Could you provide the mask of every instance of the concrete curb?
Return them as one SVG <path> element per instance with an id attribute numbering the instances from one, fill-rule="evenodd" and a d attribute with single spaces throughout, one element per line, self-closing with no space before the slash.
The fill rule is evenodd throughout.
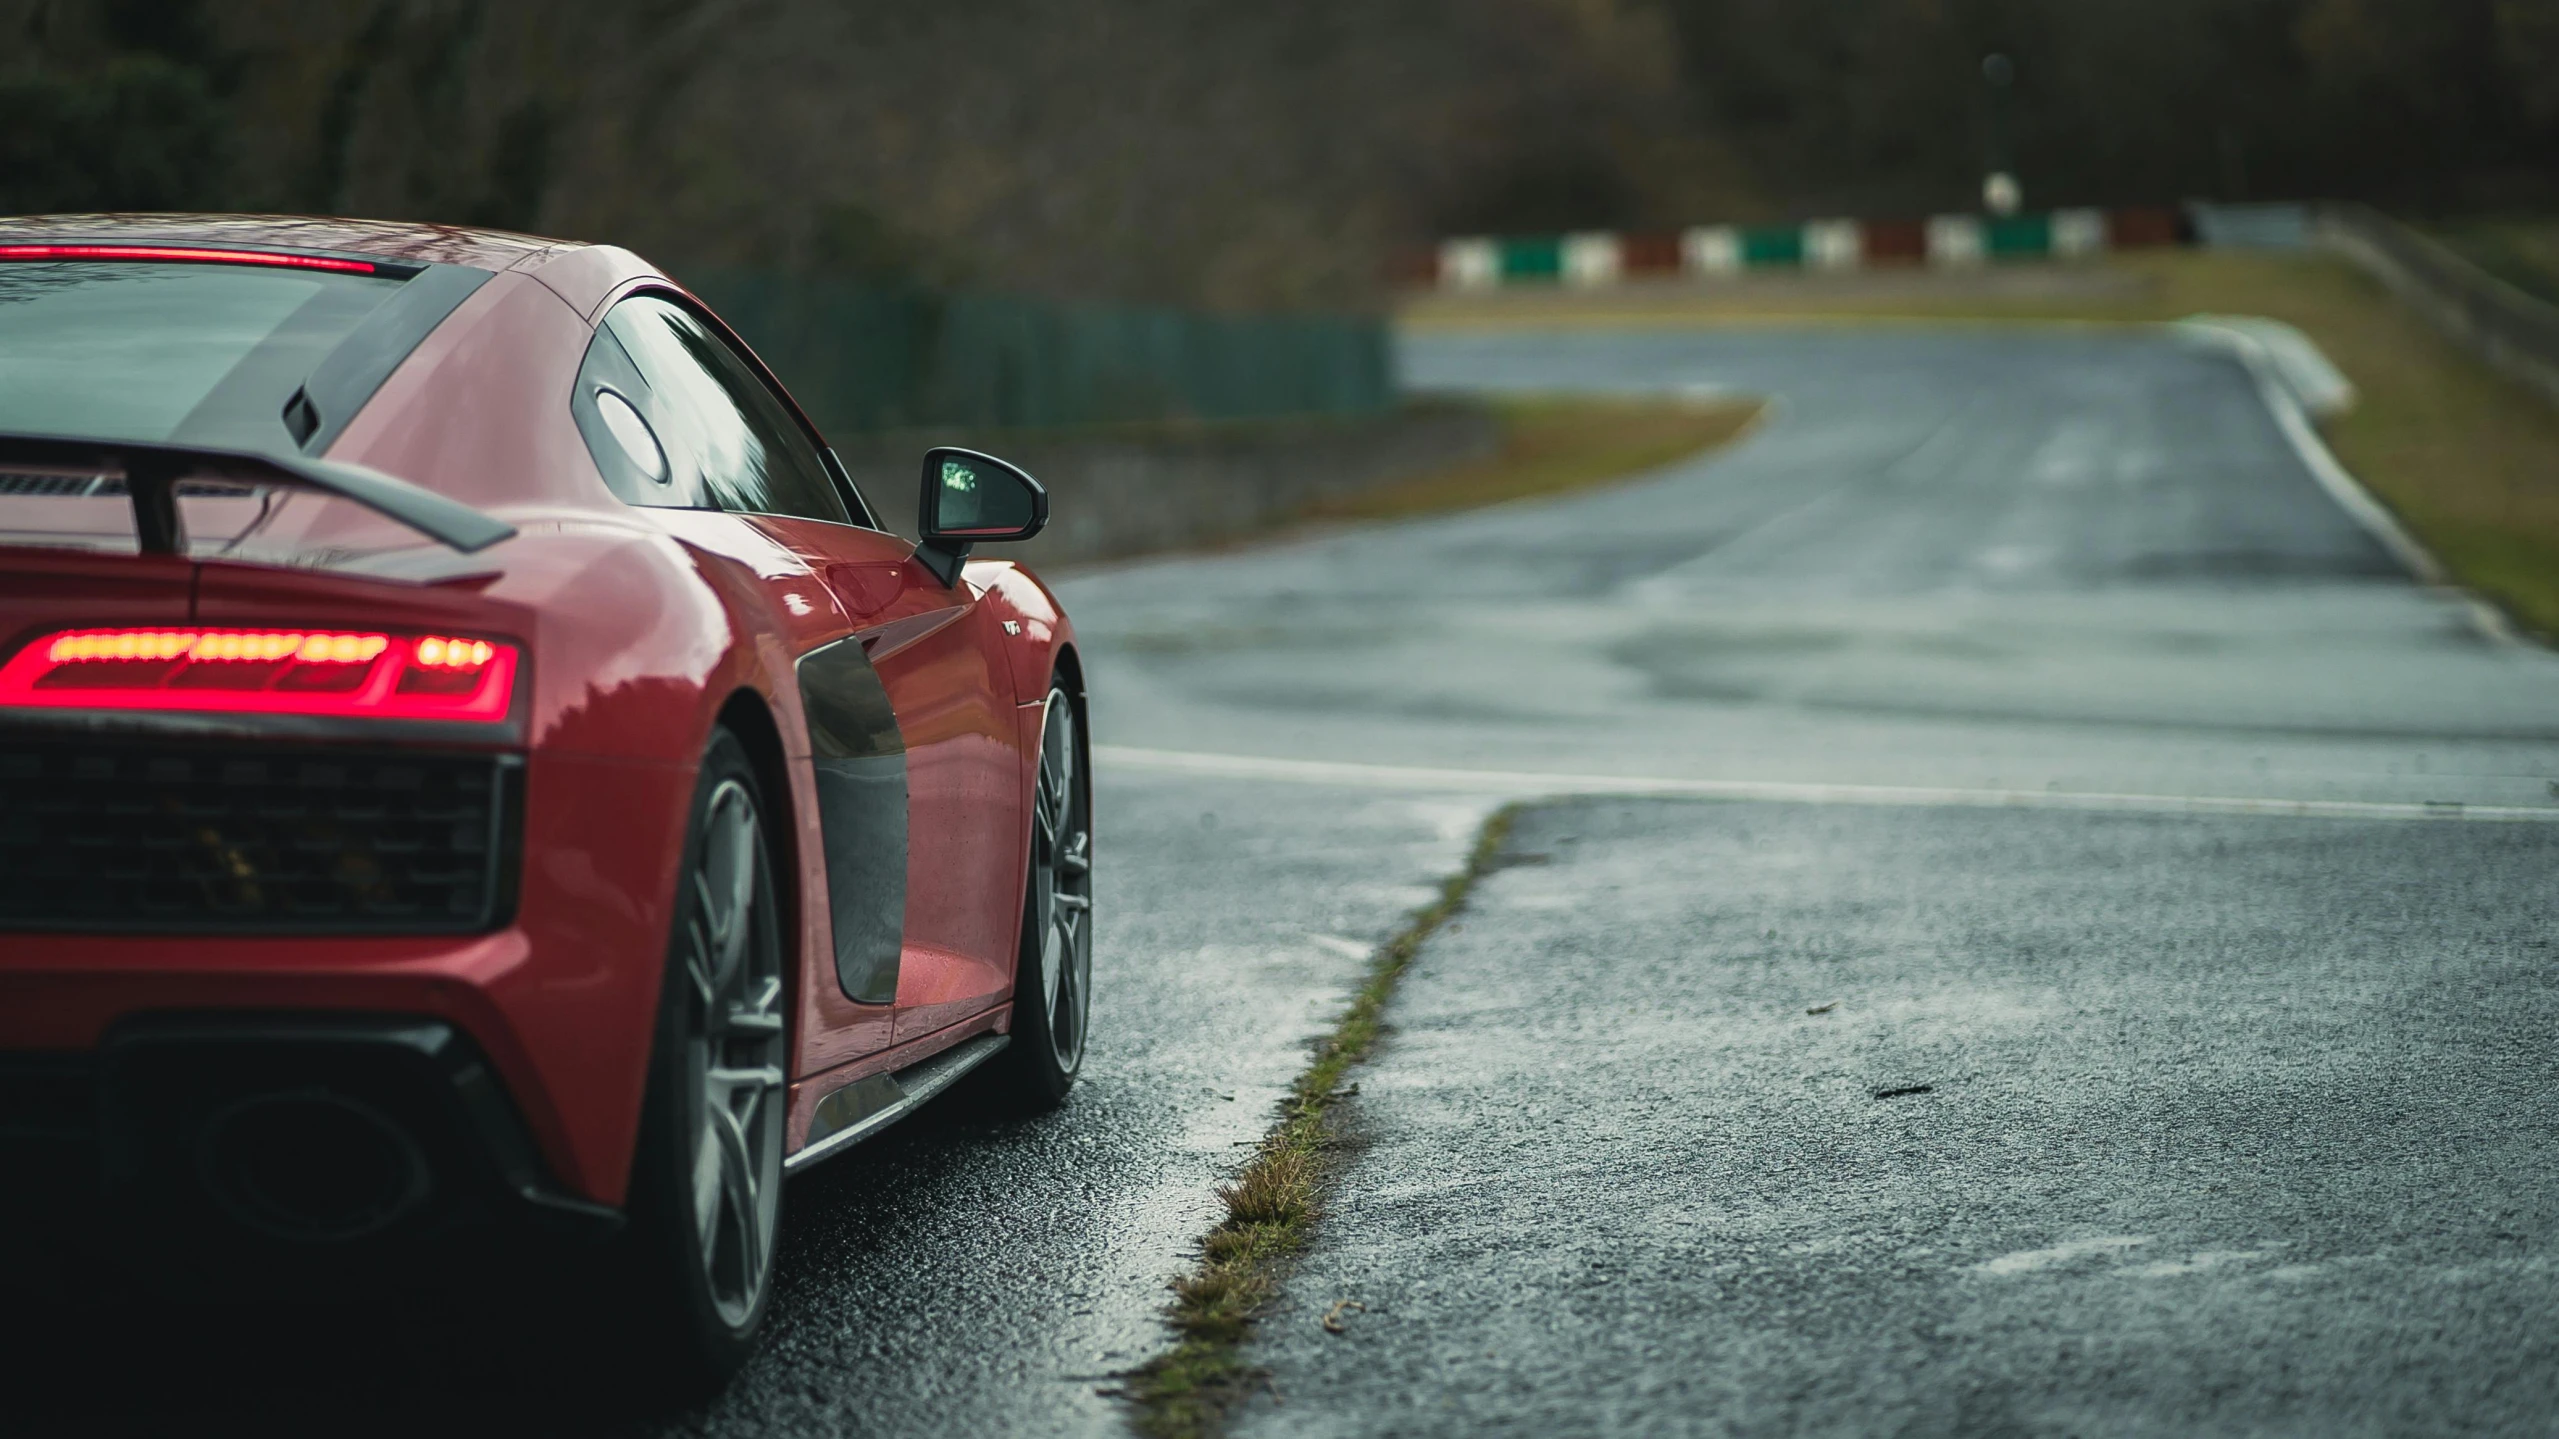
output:
<path id="1" fill-rule="evenodd" d="M 2193 340 L 2228 351 L 2247 368 L 2277 425 L 2306 468 L 2332 499 L 2369 533 L 2422 584 L 2446 585 L 2446 570 L 2336 458 L 2314 425 L 2312 416 L 2333 417 L 2352 405 L 2355 390 L 2308 336 L 2288 324 L 2260 317 L 2198 316 L 2177 323 L 2175 329 Z"/>

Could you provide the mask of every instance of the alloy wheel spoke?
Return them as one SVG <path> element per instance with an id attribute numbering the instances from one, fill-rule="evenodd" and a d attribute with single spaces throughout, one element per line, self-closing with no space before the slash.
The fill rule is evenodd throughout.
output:
<path id="1" fill-rule="evenodd" d="M 725 1113 L 716 1116 L 713 1129 L 718 1147 L 721 1207 L 730 1211 L 739 1244 L 739 1298 L 751 1298 L 760 1275 L 762 1247 L 762 1225 L 757 1182 L 743 1124 L 735 1114 Z"/>
<path id="2" fill-rule="evenodd" d="M 719 858 L 725 862 L 717 878 L 720 885 L 714 932 L 719 948 L 717 972 L 725 977 L 736 972 L 751 934 L 756 847 L 752 815 L 745 812 L 742 795 L 727 807 L 723 816 L 725 832 Z"/>
<path id="3" fill-rule="evenodd" d="M 1038 784 L 1034 802 L 1034 817 L 1048 853 L 1054 854 L 1057 849 L 1065 808 L 1060 790 L 1054 782 L 1052 770 L 1044 753 L 1039 773 Z"/>
<path id="4" fill-rule="evenodd" d="M 1041 944 L 1041 987 L 1043 1003 L 1053 1007 L 1062 977 L 1062 963 L 1065 951 L 1054 921 L 1045 927 Z"/>
<path id="5" fill-rule="evenodd" d="M 783 1072 L 777 1065 L 714 1067 L 706 1071 L 705 1090 L 723 1098 L 732 1098 L 741 1091 L 758 1096 L 780 1087 L 785 1082 Z"/>
<path id="6" fill-rule="evenodd" d="M 706 1113 L 696 1139 L 692 1184 L 695 1223 L 705 1263 L 712 1262 L 716 1251 L 716 1234 L 720 1212 L 723 1186 L 721 1149 L 715 1132 L 718 1122 L 716 1116 Z"/>
<path id="7" fill-rule="evenodd" d="M 787 1028 L 760 838 L 760 827 L 751 791 L 731 780 L 714 791 L 704 813 L 700 852 L 688 877 L 691 915 L 685 934 L 684 970 L 699 1002 L 691 1019 L 689 1083 L 698 1105 L 691 1185 L 700 1261 L 709 1294 L 730 1322 L 741 1322 L 759 1300 L 769 1262 L 771 1185 L 763 1172 L 784 1110 L 776 1097 L 786 1082 L 780 1045 Z"/>
<path id="8" fill-rule="evenodd" d="M 714 1012 L 718 999 L 718 976 L 713 972 L 710 935 L 698 915 L 687 925 L 686 972 L 704 1013 Z"/>
<path id="9" fill-rule="evenodd" d="M 784 1019 L 777 1008 L 781 982 L 778 976 L 766 976 L 752 1001 L 731 1003 L 724 1011 L 721 1023 L 722 1033 L 732 1036 L 759 1037 L 780 1034 L 784 1028 Z"/>

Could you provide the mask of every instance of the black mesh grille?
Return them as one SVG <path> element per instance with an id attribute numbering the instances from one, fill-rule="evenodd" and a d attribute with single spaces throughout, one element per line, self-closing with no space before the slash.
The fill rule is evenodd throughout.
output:
<path id="1" fill-rule="evenodd" d="M 507 761 L 488 755 L 176 744 L 122 738 L 63 741 L 0 737 L 0 928 L 222 933 L 465 931 L 489 927 L 500 918 L 509 790 Z"/>

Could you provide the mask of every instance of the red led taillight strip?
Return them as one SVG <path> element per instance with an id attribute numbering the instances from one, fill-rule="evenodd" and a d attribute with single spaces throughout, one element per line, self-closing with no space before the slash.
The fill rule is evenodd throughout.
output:
<path id="1" fill-rule="evenodd" d="M 38 638 L 0 667 L 0 708 L 132 709 L 493 722 L 507 717 L 519 662 L 518 647 L 504 642 L 442 635 L 412 636 L 326 630 L 153 627 L 68 631 Z"/>
<path id="2" fill-rule="evenodd" d="M 370 275 L 382 272 L 373 262 L 334 257 L 198 247 L 59 243 L 0 243 L 0 261 L 67 261 L 72 260 L 157 261 L 237 264 Z"/>

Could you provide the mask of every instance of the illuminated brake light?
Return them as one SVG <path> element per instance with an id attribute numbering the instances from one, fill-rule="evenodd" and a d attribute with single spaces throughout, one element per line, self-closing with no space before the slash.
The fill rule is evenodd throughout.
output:
<path id="1" fill-rule="evenodd" d="M 153 709 L 477 721 L 503 720 L 511 704 L 520 651 L 512 644 L 468 637 L 434 636 L 404 639 L 381 633 L 306 630 L 133 628 L 65 632 L 39 639 L 0 667 L 0 707 Z"/>
<path id="2" fill-rule="evenodd" d="M 236 264 L 369 275 L 381 272 L 373 262 L 336 257 L 200 247 L 81 243 L 0 243 L 0 261 L 62 261 L 93 260 Z"/>
<path id="3" fill-rule="evenodd" d="M 415 650 L 415 662 L 421 666 L 458 670 L 476 669 L 489 663 L 495 652 L 489 642 L 430 636 L 417 640 Z"/>

